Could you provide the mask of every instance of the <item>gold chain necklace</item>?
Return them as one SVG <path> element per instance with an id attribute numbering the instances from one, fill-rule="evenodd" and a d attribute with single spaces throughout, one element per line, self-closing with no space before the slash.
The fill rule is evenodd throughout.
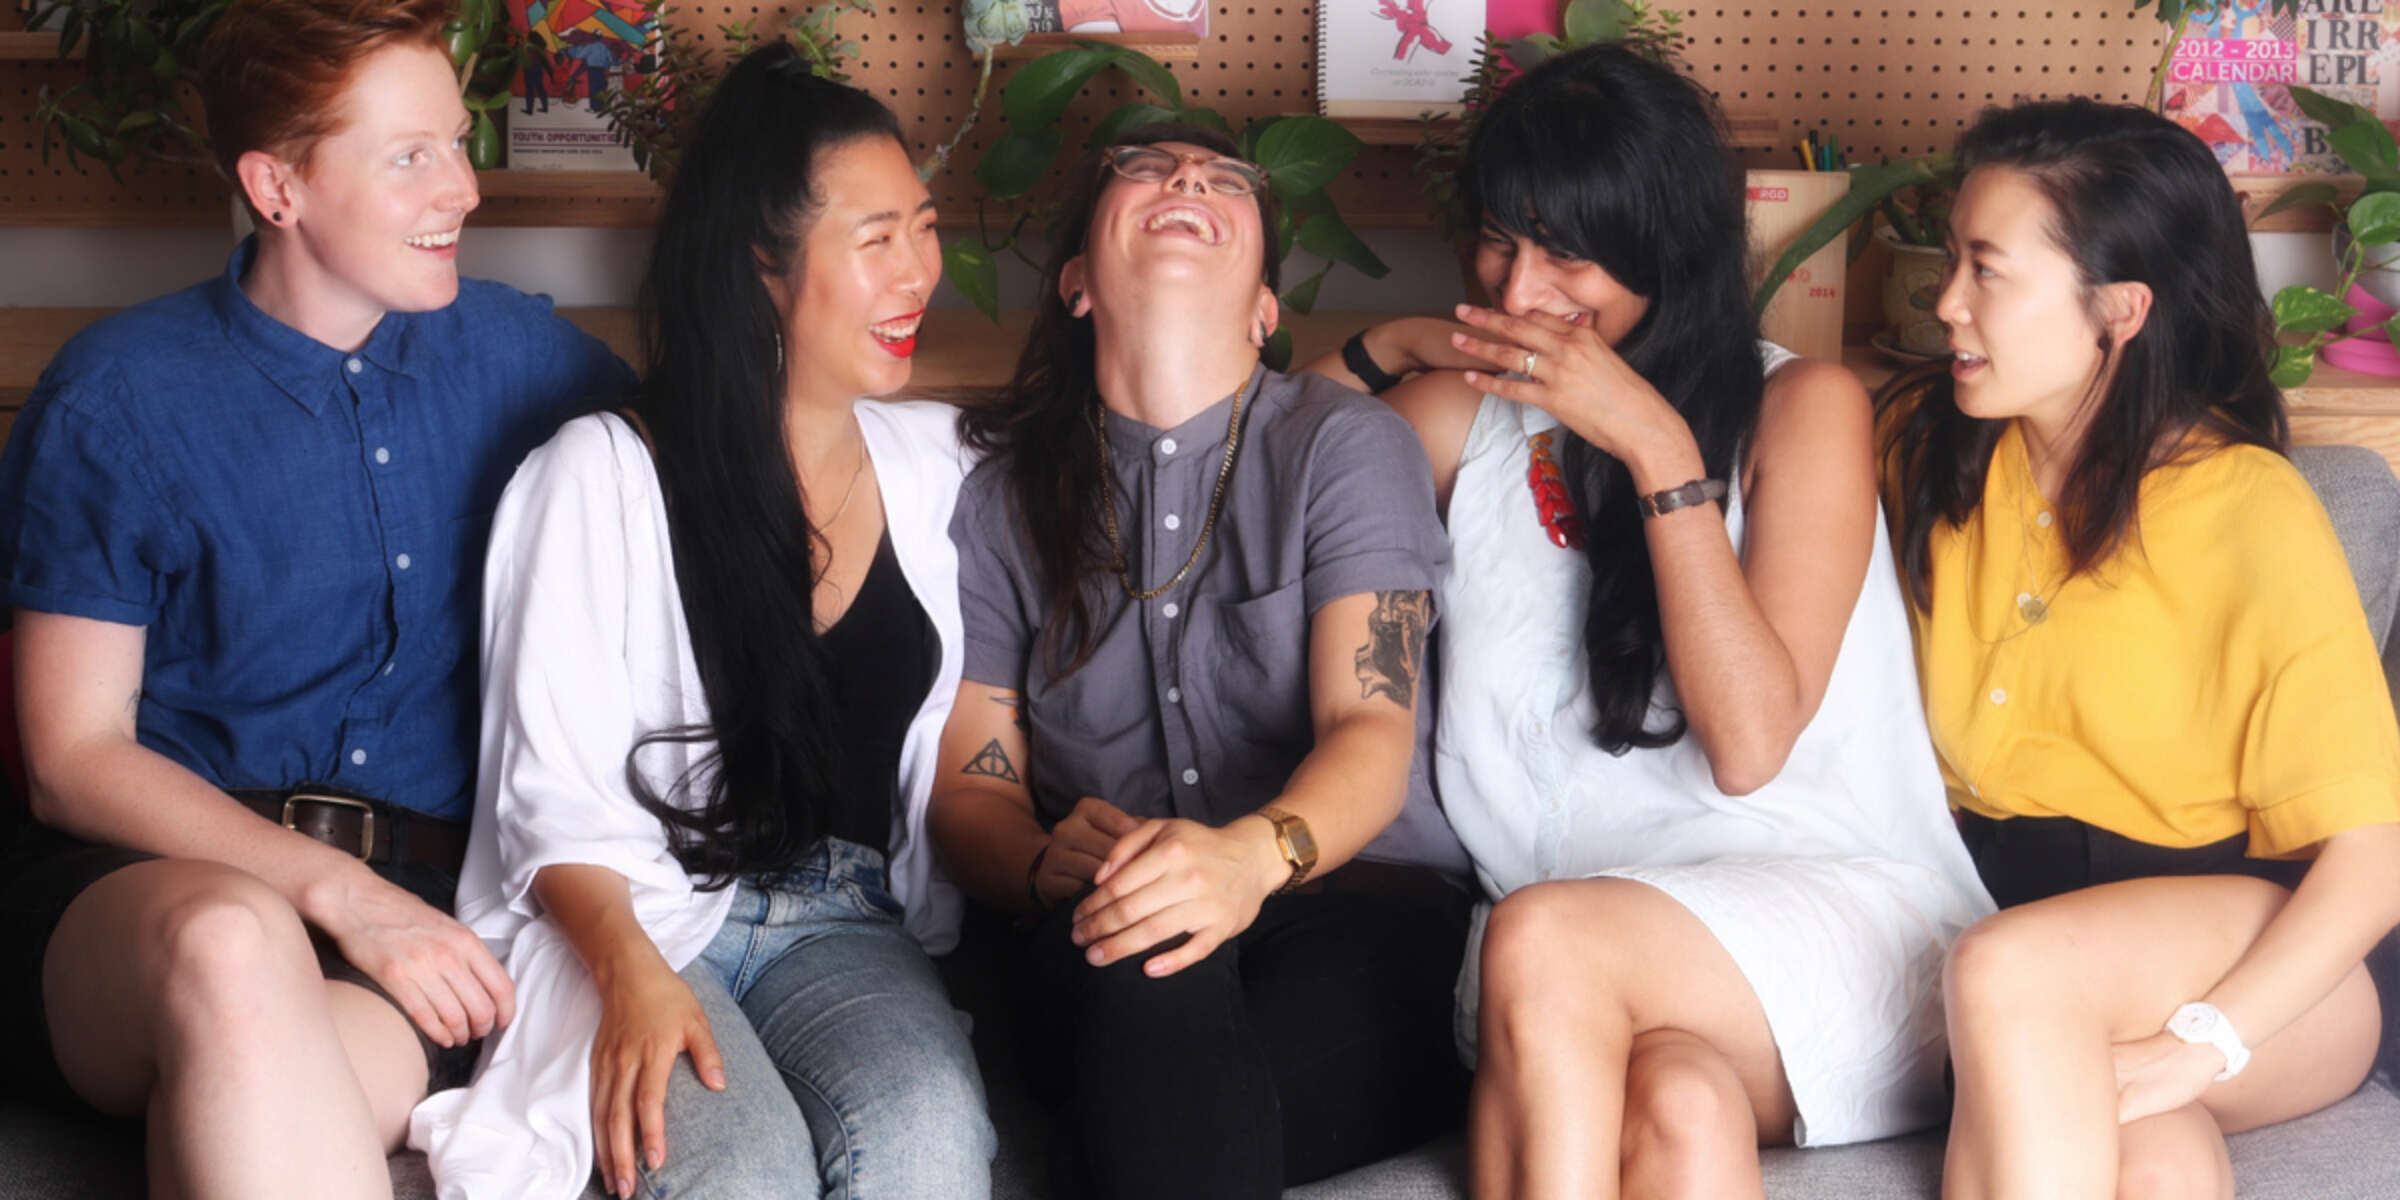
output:
<path id="1" fill-rule="evenodd" d="M 1106 404 L 1096 405 L 1094 426 L 1101 459 L 1104 522 L 1116 576 L 1127 595 L 1138 602 L 1154 598 L 1176 587 L 1186 576 L 1201 556 L 1222 510 L 1227 485 L 1238 452 L 1242 427 L 1241 418 L 1245 402 L 1256 385 L 1246 385 L 1235 397 L 1229 421 L 1226 450 L 1220 466 L 1206 517 L 1193 550 L 1179 569 L 1163 584 L 1151 590 L 1137 589 L 1131 579 L 1126 552 L 1121 541 L 1115 513 L 1113 475 L 1106 430 Z"/>

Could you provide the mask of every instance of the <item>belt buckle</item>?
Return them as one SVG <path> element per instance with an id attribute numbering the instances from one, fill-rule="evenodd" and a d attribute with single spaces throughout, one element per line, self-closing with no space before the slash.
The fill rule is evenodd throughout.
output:
<path id="1" fill-rule="evenodd" d="M 362 840 L 357 855 L 363 861 L 369 859 L 374 846 L 375 816 L 372 806 L 365 801 L 349 797 L 317 793 L 296 792 L 286 798 L 283 805 L 281 823 L 285 827 L 297 831 L 294 813 L 295 806 L 303 802 L 310 802 L 359 810 L 362 817 Z"/>

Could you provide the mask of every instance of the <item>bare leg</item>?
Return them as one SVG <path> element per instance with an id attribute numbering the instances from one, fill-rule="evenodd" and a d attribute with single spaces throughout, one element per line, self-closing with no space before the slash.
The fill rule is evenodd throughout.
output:
<path id="1" fill-rule="evenodd" d="M 1756 1147 L 1790 1141 L 1790 1123 L 1771 1129 L 1758 1121 L 1740 1070 L 1708 1041 L 1679 1030 L 1656 1030 L 1636 1036 L 1628 1065 L 1621 1168 L 1622 1191 L 1626 1197 L 1737 1200 L 1765 1196 Z"/>
<path id="2" fill-rule="evenodd" d="M 2156 1034 L 2177 1005 L 2202 995 L 2230 969 L 2289 897 L 2282 888 L 2247 877 L 2147 878 L 2091 888 L 2001 912 L 1967 932 L 1952 950 L 1945 983 L 1957 1095 L 1944 1179 L 1945 1195 L 1956 1200 L 1984 1198 L 2114 1196 L 2126 1161 L 2118 1123 L 2111 1045 Z M 2370 1069 L 2381 1029 L 2374 989 L 2362 966 L 2315 1008 L 2255 1050 L 2252 1064 L 2240 1078 L 2210 1087 L 2200 1100 L 2223 1130 L 2236 1132 L 2315 1111 L 2354 1091 Z M 2191 1138 L 2164 1144 L 2200 1153 Z"/>
<path id="3" fill-rule="evenodd" d="M 98 881 L 71 904 L 54 932 L 44 964 L 43 986 L 51 1038 L 61 1069 L 78 1094 L 106 1113 L 148 1117 L 153 1194 L 168 1198 L 389 1197 L 391 1185 L 374 1116 L 337 1032 L 314 951 L 298 915 L 272 889 L 231 867 L 192 861 L 155 861 L 124 868 Z"/>
<path id="4" fill-rule="evenodd" d="M 2225 1142 L 2213 1116 L 2196 1104 L 2119 1127 L 2119 1161 L 2116 1200 L 2234 1200 L 2234 1181 Z"/>
<path id="5" fill-rule="evenodd" d="M 411 1112 L 427 1093 L 429 1080 L 425 1056 L 414 1026 L 398 1008 L 383 997 L 350 981 L 326 980 L 324 986 L 328 1008 L 359 1087 L 370 1108 L 374 1125 L 386 1154 L 396 1152 L 405 1141 Z"/>
<path id="6" fill-rule="evenodd" d="M 1720 1154 L 1734 1106 L 1719 1090 L 1730 1072 L 1752 1128 L 1743 1148 L 1754 1190 L 1759 1131 L 1787 1137 L 1795 1110 L 1765 1016 L 1748 981 L 1701 921 L 1662 891 L 1624 879 L 1542 883 L 1516 892 L 1495 908 L 1488 921 L 1481 959 L 1480 1060 L 1473 1098 L 1470 1141 L 1476 1195 L 1484 1197 L 1616 1197 L 1625 1168 L 1644 1181 L 1703 1152 Z M 1639 1112 L 1629 1109 L 1628 1077 L 1638 1046 L 1646 1063 Z M 1741 1173 L 1716 1162 L 1716 1178 L 1741 1179 Z M 1642 1146 L 1629 1165 L 1619 1154 L 1638 1139 Z"/>

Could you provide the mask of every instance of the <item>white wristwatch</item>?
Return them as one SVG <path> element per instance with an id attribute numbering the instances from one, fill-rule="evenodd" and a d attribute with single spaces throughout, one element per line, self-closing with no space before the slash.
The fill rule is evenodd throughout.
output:
<path id="1" fill-rule="evenodd" d="M 2218 1081 L 2230 1080 L 2241 1073 L 2251 1057 L 2250 1052 L 2223 1013 L 2211 1004 L 2196 1001 L 2182 1005 L 2170 1018 L 2165 1027 L 2167 1032 L 2187 1044 L 2204 1044 L 2217 1048 L 2226 1060 L 2226 1068 L 2214 1078 Z"/>

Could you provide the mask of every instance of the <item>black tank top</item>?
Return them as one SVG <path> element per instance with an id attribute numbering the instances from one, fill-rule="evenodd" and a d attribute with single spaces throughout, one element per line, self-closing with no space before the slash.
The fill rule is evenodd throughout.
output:
<path id="1" fill-rule="evenodd" d="M 872 564 L 849 608 L 820 638 L 832 703 L 830 743 L 836 748 L 833 802 L 827 825 L 829 835 L 888 853 L 893 814 L 898 800 L 897 773 L 906 732 L 928 695 L 939 658 L 931 623 L 903 576 L 887 529 L 879 544 Z"/>

